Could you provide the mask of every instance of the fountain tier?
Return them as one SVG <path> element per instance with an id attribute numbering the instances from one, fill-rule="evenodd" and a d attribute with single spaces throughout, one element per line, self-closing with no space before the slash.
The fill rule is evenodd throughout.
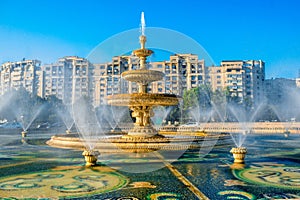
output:
<path id="1" fill-rule="evenodd" d="M 168 151 L 175 150 L 179 150 L 194 149 L 199 148 L 199 143 L 193 143 L 195 140 L 199 142 L 206 138 L 202 136 L 200 137 L 179 137 L 169 136 L 163 137 L 158 141 L 158 137 L 151 137 L 140 139 L 140 138 L 128 136 L 129 137 L 125 138 L 119 135 L 115 136 L 103 136 L 93 140 L 87 141 L 82 141 L 78 134 L 72 133 L 74 134 L 56 135 L 51 137 L 51 140 L 47 141 L 47 144 L 54 147 L 70 149 L 76 149 L 85 150 L 84 142 L 93 143 L 94 149 L 92 150 L 96 152 L 98 151 L 102 153 L 119 153 L 123 152 L 140 153 L 150 152 L 160 150 L 164 150 Z M 214 136 L 209 138 L 212 140 L 215 140 Z"/>
<path id="2" fill-rule="evenodd" d="M 128 106 L 132 111 L 132 115 L 136 120 L 134 124 L 134 128 L 129 131 L 127 136 L 123 136 L 125 140 L 130 138 L 128 137 L 140 137 L 138 138 L 156 137 L 159 141 L 163 141 L 163 137 L 159 135 L 152 125 L 150 119 L 154 114 L 152 110 L 153 106 L 169 106 L 176 105 L 179 103 L 176 95 L 170 94 L 160 94 L 138 93 L 134 93 L 132 94 L 121 94 L 109 96 L 107 99 L 108 104 L 116 106 Z"/>
<path id="3" fill-rule="evenodd" d="M 164 73 L 159 71 L 150 70 L 142 69 L 137 69 L 139 70 L 135 70 L 123 72 L 121 76 L 126 80 L 132 82 L 136 82 L 142 84 L 148 84 L 152 82 L 158 81 L 163 79 L 164 75 Z"/>
<path id="4" fill-rule="evenodd" d="M 131 94 L 120 94 L 108 96 L 107 99 L 108 104 L 116 106 L 126 106 L 130 107 L 135 106 L 169 106 L 176 105 L 180 102 L 179 101 L 177 96 L 173 94 L 161 94 L 141 93 L 135 93 Z"/>

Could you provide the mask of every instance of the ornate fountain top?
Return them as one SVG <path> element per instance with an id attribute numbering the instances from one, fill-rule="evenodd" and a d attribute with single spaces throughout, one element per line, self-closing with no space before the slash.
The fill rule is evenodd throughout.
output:
<path id="1" fill-rule="evenodd" d="M 141 14 L 141 25 L 140 30 L 141 34 L 139 38 L 139 40 L 141 48 L 133 51 L 134 55 L 136 55 L 140 60 L 140 69 L 146 69 L 146 61 L 147 57 L 151 55 L 153 52 L 154 51 L 145 48 L 146 39 L 145 32 L 145 26 L 146 28 L 144 13 L 143 11 Z"/>
<path id="2" fill-rule="evenodd" d="M 139 57 L 140 62 L 139 69 L 137 70 L 133 70 L 127 71 L 122 73 L 122 77 L 127 80 L 131 82 L 135 82 L 138 83 L 139 87 L 139 93 L 147 93 L 146 88 L 147 90 L 147 85 L 151 83 L 151 82 L 158 81 L 162 79 L 164 75 L 163 73 L 159 71 L 149 70 L 146 68 L 146 61 L 147 57 L 151 55 L 154 51 L 145 48 L 146 39 L 145 32 L 145 21 L 144 12 L 142 12 L 141 15 L 141 25 L 140 30 L 141 34 L 139 38 L 139 40 L 141 48 L 133 51 L 133 54 Z"/>

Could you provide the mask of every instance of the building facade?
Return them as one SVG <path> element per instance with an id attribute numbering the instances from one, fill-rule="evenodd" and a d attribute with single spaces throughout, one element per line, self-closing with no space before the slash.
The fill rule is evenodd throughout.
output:
<path id="1" fill-rule="evenodd" d="M 26 90 L 34 95 L 38 95 L 41 96 L 41 92 L 39 88 L 43 85 L 43 80 L 42 75 L 43 73 L 41 69 L 41 61 L 37 60 L 27 60 L 23 59 L 22 61 L 14 62 L 7 62 L 1 65 L 0 68 L 0 94 L 4 94 L 5 92 L 9 91 L 13 88 L 15 89 L 19 89 L 22 87 L 26 89 Z"/>
<path id="2" fill-rule="evenodd" d="M 42 70 L 44 73 L 43 80 L 44 78 L 43 84 L 40 88 L 43 92 L 41 96 L 46 98 L 53 95 L 62 100 L 66 104 L 72 104 L 78 97 L 82 96 L 86 96 L 90 97 L 93 96 L 93 78 L 94 68 L 92 64 L 86 59 L 75 56 L 68 56 L 59 59 L 56 63 L 52 64 L 47 64 L 42 66 Z"/>
<path id="3" fill-rule="evenodd" d="M 272 79 L 274 78 L 270 79 L 266 79 L 264 85 L 265 90 L 265 94 L 268 105 L 275 105 L 283 103 L 281 102 L 286 102 L 286 99 L 284 98 L 288 98 L 291 96 L 287 93 L 291 93 L 293 89 L 297 87 L 297 83 L 295 80 L 283 78 L 278 78 Z"/>
<path id="4" fill-rule="evenodd" d="M 196 87 L 204 83 L 205 69 L 204 64 L 204 60 L 199 60 L 197 55 L 189 54 L 178 54 L 170 56 L 170 61 L 156 62 L 151 62 L 149 68 L 154 70 L 161 71 L 166 75 L 163 80 L 152 83 L 150 87 L 149 86 L 149 91 L 155 93 L 170 93 L 175 94 L 181 96 L 183 95 L 184 90 L 188 90 Z"/>
<path id="5" fill-rule="evenodd" d="M 248 103 L 254 106 L 258 104 L 263 100 L 264 96 L 264 91 L 265 69 L 265 63 L 260 60 L 231 60 L 227 61 L 222 61 L 221 66 L 215 67 L 208 67 L 207 83 L 211 85 L 213 91 L 223 89 L 228 89 L 230 95 L 238 97 L 239 101 L 242 102 L 248 101 Z"/>

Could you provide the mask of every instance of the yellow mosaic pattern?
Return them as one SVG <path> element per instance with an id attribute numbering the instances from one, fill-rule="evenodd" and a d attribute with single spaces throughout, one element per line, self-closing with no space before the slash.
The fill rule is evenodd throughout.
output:
<path id="1" fill-rule="evenodd" d="M 115 171 L 107 167 L 99 166 L 91 168 L 79 167 L 66 167 L 58 167 L 49 171 L 18 175 L 12 177 L 0 179 L 0 197 L 29 198 L 54 198 L 72 196 L 72 197 L 83 196 L 88 196 L 94 194 L 100 194 L 119 189 L 127 185 L 129 181 L 127 178 Z"/>

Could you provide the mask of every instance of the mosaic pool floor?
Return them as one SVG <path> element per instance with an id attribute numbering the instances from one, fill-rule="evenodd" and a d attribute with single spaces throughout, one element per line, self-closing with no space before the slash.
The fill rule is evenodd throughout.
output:
<path id="1" fill-rule="evenodd" d="M 233 145 L 230 138 L 225 141 L 219 141 L 212 150 L 203 155 L 203 150 L 188 150 L 172 163 L 168 157 L 175 152 L 153 152 L 146 156 L 118 154 L 100 156 L 98 161 L 99 166 L 88 168 L 84 167 L 84 160 L 79 151 L 49 147 L 44 142 L 51 137 L 51 133 L 31 133 L 25 140 L 21 140 L 20 134 L 15 131 L 5 132 L 0 131 L 0 199 L 101 199 L 105 200 L 178 199 L 185 199 L 189 200 L 196 199 L 257 199 L 261 200 L 274 199 L 300 199 L 300 135 L 290 135 L 289 139 L 281 135 L 249 135 L 245 144 L 248 150 L 245 166 L 237 166 L 232 164 L 233 159 L 229 151 Z"/>

